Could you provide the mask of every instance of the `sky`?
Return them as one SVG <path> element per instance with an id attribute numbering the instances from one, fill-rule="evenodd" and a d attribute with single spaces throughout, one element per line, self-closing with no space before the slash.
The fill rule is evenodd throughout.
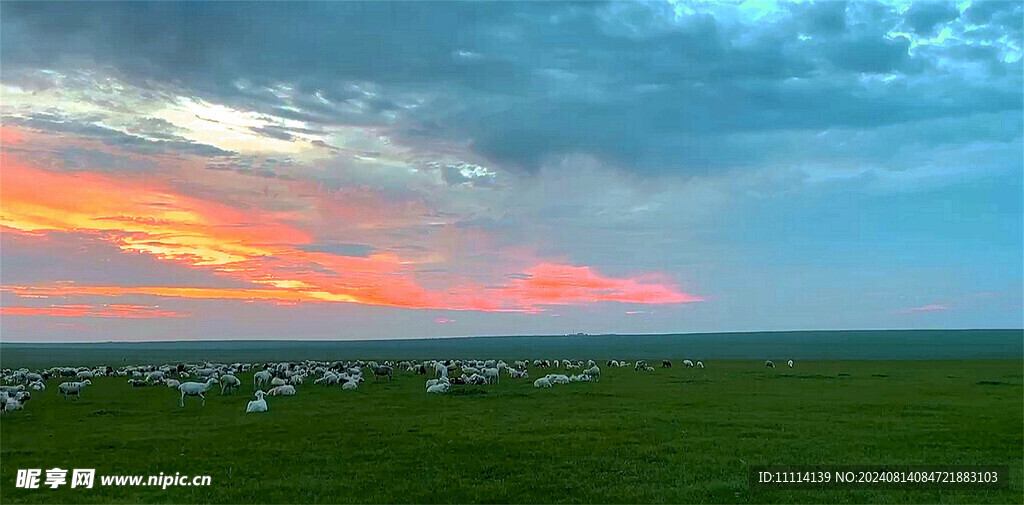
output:
<path id="1" fill-rule="evenodd" d="M 1020 2 L 746 2 L 612 2 L 22 3 L 0 2 L 0 338 L 7 342 L 212 339 L 365 339 L 481 335 L 901 328 L 1019 328 L 1024 326 L 1024 92 L 1022 58 L 1024 7 Z"/>

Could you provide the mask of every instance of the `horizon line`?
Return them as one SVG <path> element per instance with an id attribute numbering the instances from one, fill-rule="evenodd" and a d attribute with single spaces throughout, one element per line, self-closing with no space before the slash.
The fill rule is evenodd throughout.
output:
<path id="1" fill-rule="evenodd" d="M 278 338 L 214 339 L 144 340 L 63 341 L 47 342 L 25 341 L 7 341 L 0 337 L 0 345 L 37 345 L 86 344 L 167 344 L 209 342 L 306 342 L 311 343 L 322 342 L 326 343 L 359 342 L 382 342 L 471 339 L 476 338 L 514 338 L 518 337 L 535 338 L 548 337 L 625 336 L 722 335 L 828 332 L 832 333 L 874 331 L 901 331 L 906 332 L 939 331 L 1024 331 L 1024 327 L 1020 328 L 887 328 L 768 330 L 704 332 L 617 333 L 534 334 L 501 334 L 416 337 L 400 337 L 373 339 L 283 339 Z"/>

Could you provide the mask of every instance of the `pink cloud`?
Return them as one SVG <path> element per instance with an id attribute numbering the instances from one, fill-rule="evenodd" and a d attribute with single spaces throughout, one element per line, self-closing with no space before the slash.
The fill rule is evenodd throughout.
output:
<path id="1" fill-rule="evenodd" d="M 0 314 L 7 316 L 42 316 L 75 318 L 80 317 L 92 317 L 130 319 L 170 318 L 188 317 L 187 313 L 165 310 L 155 306 L 150 306 L 130 304 L 104 304 L 100 305 L 78 304 L 61 304 L 44 307 L 38 307 L 10 306 L 0 307 Z"/>

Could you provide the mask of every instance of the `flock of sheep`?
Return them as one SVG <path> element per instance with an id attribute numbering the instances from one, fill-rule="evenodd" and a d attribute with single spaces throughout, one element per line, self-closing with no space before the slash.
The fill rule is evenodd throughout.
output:
<path id="1" fill-rule="evenodd" d="M 246 412 L 268 412 L 267 396 L 293 396 L 306 381 L 325 386 L 338 386 L 343 390 L 356 390 L 364 381 L 364 373 L 368 372 L 376 380 L 393 379 L 396 370 L 404 373 L 434 376 L 425 382 L 426 394 L 447 394 L 453 386 L 498 384 L 502 373 L 513 379 L 529 379 L 531 367 L 538 371 L 560 367 L 569 373 L 549 373 L 532 381 L 535 388 L 550 388 L 555 385 L 576 382 L 598 382 L 601 377 L 601 369 L 594 360 L 516 360 L 511 365 L 502 360 L 476 360 L 372 361 L 308 361 L 258 364 L 242 363 L 225 364 L 205 363 L 201 365 L 177 364 L 113 367 L 55 367 L 38 371 L 4 369 L 0 374 L 0 413 L 22 410 L 31 396 L 30 390 L 45 391 L 47 379 L 58 378 L 74 379 L 59 383 L 57 392 L 66 398 L 80 397 L 93 378 L 114 376 L 126 378 L 131 387 L 165 386 L 180 393 L 179 405 L 184 407 L 186 397 L 198 397 L 205 406 L 206 393 L 218 385 L 222 395 L 231 394 L 242 386 L 236 374 L 253 372 L 254 400 L 248 402 Z M 654 368 L 645 361 L 608 360 L 604 365 L 616 368 L 633 366 L 636 372 L 654 372 Z M 703 362 L 686 359 L 681 362 L 685 367 L 704 368 Z M 672 368 L 671 360 L 662 360 L 662 368 Z M 765 361 L 765 367 L 775 368 L 774 361 Z M 786 363 L 791 368 L 795 365 L 792 359 Z"/>

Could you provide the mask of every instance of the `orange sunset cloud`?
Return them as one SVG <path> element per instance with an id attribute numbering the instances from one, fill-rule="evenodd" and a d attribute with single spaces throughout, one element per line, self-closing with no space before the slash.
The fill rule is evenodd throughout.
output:
<path id="1" fill-rule="evenodd" d="M 544 306 L 613 301 L 643 304 L 690 303 L 701 298 L 681 292 L 667 283 L 603 277 L 589 267 L 544 262 L 526 270 L 524 276 L 493 288 L 461 283 L 445 288 L 426 289 L 415 280 L 414 262 L 390 253 L 377 253 L 362 257 L 304 250 L 315 241 L 309 233 L 277 221 L 272 215 L 184 195 L 159 182 L 112 178 L 94 173 L 55 172 L 33 167 L 8 153 L 3 153 L 0 192 L 0 220 L 4 232 L 39 236 L 48 232 L 72 232 L 97 236 L 116 245 L 126 254 L 144 254 L 250 284 L 251 288 L 207 288 L 160 286 L 89 286 L 70 284 L 51 286 L 5 286 L 3 290 L 20 296 L 51 297 L 83 295 L 104 296 L 146 295 L 161 297 L 261 301 L 281 304 L 338 302 L 417 309 L 536 312 Z M 52 315 L 97 314 L 78 306 L 48 309 Z M 43 314 L 43 309 L 20 309 L 4 312 L 9 315 Z M 18 134 L 7 129 L 5 136 L 18 139 Z"/>

